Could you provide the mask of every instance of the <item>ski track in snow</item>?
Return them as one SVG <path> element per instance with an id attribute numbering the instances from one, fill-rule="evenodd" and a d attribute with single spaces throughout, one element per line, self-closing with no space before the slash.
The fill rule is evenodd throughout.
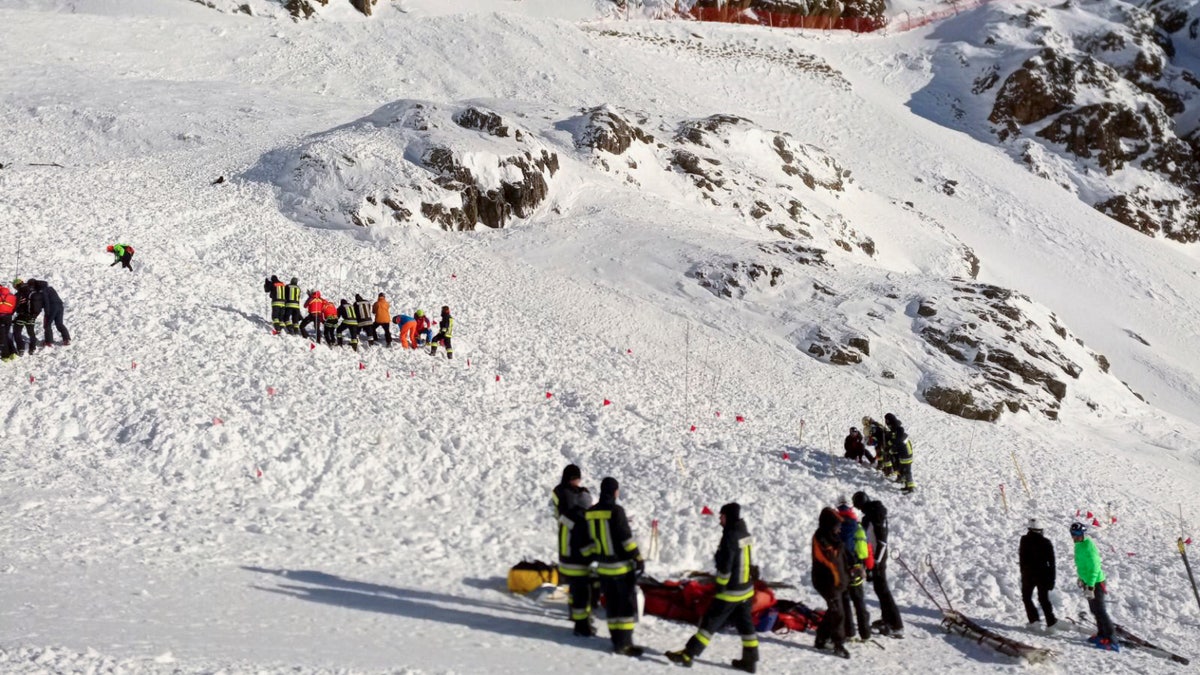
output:
<path id="1" fill-rule="evenodd" d="M 926 73 L 896 64 L 896 54 L 926 54 L 928 32 L 886 38 L 641 22 L 579 24 L 498 14 L 427 16 L 387 21 L 298 24 L 224 16 L 194 4 L 78 2 L 80 14 L 39 11 L 66 3 L 0 2 L 0 120 L 0 222 L 23 253 L 19 274 L 49 279 L 64 298 L 75 343 L 2 367 L 0 494 L 0 670 L 7 672 L 558 672 L 563 668 L 643 673 L 666 663 L 658 654 L 636 662 L 607 654 L 607 640 L 571 641 L 561 608 L 540 608 L 502 592 L 504 571 L 523 556 L 553 560 L 548 493 L 566 462 L 581 463 L 588 486 L 612 473 L 643 544 L 652 518 L 662 525 L 662 559 L 648 566 L 655 577 L 708 568 L 720 529 L 700 508 L 740 500 L 766 577 L 797 585 L 780 596 L 820 604 L 809 584 L 809 542 L 819 508 L 860 488 L 881 496 L 892 510 L 893 548 L 914 564 L 931 554 L 957 607 L 986 626 L 1023 625 L 1015 551 L 1026 517 L 1040 516 L 1058 548 L 1064 616 L 1087 606 L 1073 591 L 1066 525 L 1079 509 L 1119 521 L 1098 531 L 1117 621 L 1189 656 L 1199 651 L 1198 614 L 1175 550 L 1178 505 L 1197 513 L 1198 367 L 1188 356 L 1200 321 L 1193 252 L 1127 232 L 985 147 L 904 107 Z M 927 234 L 888 230 L 888 199 L 909 200 L 982 257 L 985 280 L 1019 288 L 1055 311 L 1158 408 L 1131 403 L 1104 384 L 1076 384 L 1106 406 L 1097 414 L 1071 398 L 1058 424 L 1022 415 L 991 425 L 946 416 L 887 386 L 798 354 L 786 335 L 682 277 L 685 261 L 746 235 L 685 203 L 670 208 L 610 186 L 553 195 L 560 209 L 503 231 L 358 233 L 306 228 L 282 217 L 270 187 L 236 178 L 267 152 L 360 117 L 397 98 L 514 99 L 580 107 L 606 103 L 686 117 L 733 112 L 820 146 L 844 163 L 868 194 L 854 226 L 891 245 L 879 267 L 841 270 L 859 302 L 885 274 L 941 269 Z M 455 361 L 375 348 L 356 354 L 270 334 L 262 277 L 275 273 L 340 298 L 386 291 L 395 310 L 450 304 L 458 322 Z M 1020 665 L 941 631 L 920 591 L 896 564 L 891 577 L 911 638 L 858 649 L 847 664 L 807 650 L 811 636 L 764 637 L 762 672 L 990 672 Z M 903 418 L 917 448 L 918 494 L 904 499 L 876 475 L 836 458 L 845 427 L 889 410 Z M 1062 653 L 1046 672 L 1165 672 L 1160 659 L 1005 631 Z M 764 61 L 711 58 L 713 44 L 764 52 L 790 48 L 833 65 L 845 80 Z M 693 629 L 649 617 L 636 636 L 657 652 L 680 647 Z M 135 274 L 108 266 L 105 242 L 133 243 Z M 735 636 L 719 635 L 704 660 L 725 663 L 739 654 Z M 937 194 L 934 177 L 958 179 L 960 198 Z M 1020 458 L 1034 498 L 1025 497 L 1010 452 Z M 1144 350 L 1122 331 L 1135 329 L 1155 346 Z M 707 44 L 709 53 L 644 36 Z"/>

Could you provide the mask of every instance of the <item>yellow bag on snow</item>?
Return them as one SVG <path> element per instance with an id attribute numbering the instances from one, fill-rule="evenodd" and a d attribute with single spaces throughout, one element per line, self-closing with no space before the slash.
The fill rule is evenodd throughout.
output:
<path id="1" fill-rule="evenodd" d="M 557 585 L 558 581 L 557 567 L 540 561 L 531 561 L 523 560 L 509 570 L 507 580 L 508 589 L 512 592 L 524 595 L 546 584 Z"/>

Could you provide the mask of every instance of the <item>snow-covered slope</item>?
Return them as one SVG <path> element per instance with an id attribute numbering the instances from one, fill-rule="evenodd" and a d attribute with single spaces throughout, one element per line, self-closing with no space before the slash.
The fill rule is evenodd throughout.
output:
<path id="1" fill-rule="evenodd" d="M 664 553 L 648 570 L 659 577 L 708 566 L 719 528 L 700 509 L 742 501 L 765 575 L 798 586 L 783 596 L 818 603 L 808 584 L 808 540 L 820 507 L 857 488 L 881 495 L 892 510 L 894 548 L 913 563 L 932 553 L 959 608 L 992 625 L 1022 625 L 1014 547 L 1026 516 L 1041 517 L 1070 570 L 1065 526 L 1078 511 L 1094 511 L 1119 621 L 1194 654 L 1198 619 L 1174 547 L 1178 507 L 1197 513 L 1200 368 L 1190 356 L 1200 312 L 1194 253 L 1137 235 L 1021 170 L 998 150 L 911 112 L 911 96 L 931 80 L 931 35 L 860 37 L 642 22 L 585 23 L 492 11 L 392 17 L 387 21 L 293 23 L 217 12 L 192 2 L 1 2 L 0 218 L 15 274 L 49 279 L 64 297 L 75 341 L 1 367 L 0 540 L 0 669 L 10 672 L 122 669 L 136 672 L 216 671 L 559 672 L 566 661 L 580 669 L 646 673 L 664 666 L 607 655 L 604 642 L 572 643 L 561 615 L 503 594 L 503 571 L 522 556 L 552 558 L 547 493 L 567 461 L 581 464 L 588 486 L 615 474 L 639 539 L 659 519 Z M 383 147 L 381 171 L 362 172 L 362 181 L 418 175 L 391 152 L 421 139 L 411 128 L 390 137 L 365 122 L 411 100 L 451 113 L 473 102 L 515 119 L 561 161 L 544 204 L 500 230 L 444 231 L 428 222 L 330 229 L 299 215 L 276 168 L 309 149 Z M 1042 339 L 1083 368 L 1052 422 L 1039 413 L 1005 413 L 996 424 L 963 420 L 922 403 L 922 377 L 968 378 L 918 335 L 977 305 L 954 287 L 1007 287 Z M 269 332 L 261 278 L 274 272 L 337 297 L 386 291 L 395 309 L 453 307 L 458 327 L 454 362 L 397 350 L 333 351 Z M 942 633 L 914 583 L 895 572 L 895 587 L 913 639 L 857 650 L 850 666 L 863 672 L 1011 670 L 1010 662 Z M 916 444 L 918 494 L 904 499 L 875 475 L 838 460 L 840 433 L 864 414 L 901 416 Z M 1162 672 L 1162 660 L 1012 632 L 1058 650 L 1062 670 Z M 620 112 L 667 147 L 639 141 L 620 155 L 579 144 L 581 116 L 598 109 Z M 764 640 L 762 673 L 831 667 L 798 635 Z M 854 366 L 830 365 L 810 352 L 817 328 L 869 338 L 871 355 Z M 843 191 L 806 186 L 771 149 L 776 132 L 811 172 L 831 162 L 848 173 Z M 780 266 L 784 285 L 744 281 L 726 296 L 706 273 L 730 262 Z M 801 195 L 812 240 L 771 230 L 784 194 Z M 687 145 L 674 137 L 681 124 L 720 114 L 749 119 Z M 689 626 L 647 620 L 637 638 L 657 650 L 680 647 Z M 722 174 L 711 191 L 667 160 L 683 148 Z M 787 242 L 824 249 L 829 266 L 807 265 L 760 248 Z M 134 274 L 109 267 L 103 245 L 117 239 L 137 246 Z M 444 125 L 465 150 L 491 147 L 493 136 Z M 756 218 L 744 199 L 757 179 L 773 215 Z M 719 636 L 706 657 L 718 663 L 737 655 L 736 639 Z M 362 183 L 320 181 L 319 201 Z M 1084 608 L 1063 580 L 1064 613 Z M 971 273 L 968 248 L 979 258 L 978 280 L 950 282 Z M 1030 497 L 1019 487 L 1014 455 L 1028 477 Z M 1105 375 L 1086 348 L 1108 356 Z"/>

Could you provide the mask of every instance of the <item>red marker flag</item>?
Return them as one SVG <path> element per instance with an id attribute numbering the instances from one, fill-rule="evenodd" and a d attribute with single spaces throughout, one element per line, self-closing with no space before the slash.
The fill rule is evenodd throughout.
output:
<path id="1" fill-rule="evenodd" d="M 713 515 L 713 511 L 706 505 L 702 507 L 701 515 Z"/>
<path id="2" fill-rule="evenodd" d="M 551 392 L 546 392 L 545 394 L 545 398 L 547 399 L 551 399 L 553 395 Z"/>
<path id="3" fill-rule="evenodd" d="M 736 422 L 741 423 L 745 421 L 744 417 L 741 415 L 737 415 L 735 418 Z"/>
<path id="4" fill-rule="evenodd" d="M 611 405 L 611 401 L 608 399 L 604 399 L 602 405 L 602 407 Z"/>
<path id="5" fill-rule="evenodd" d="M 691 425 L 689 431 L 694 432 L 698 429 L 697 428 L 695 425 Z"/>

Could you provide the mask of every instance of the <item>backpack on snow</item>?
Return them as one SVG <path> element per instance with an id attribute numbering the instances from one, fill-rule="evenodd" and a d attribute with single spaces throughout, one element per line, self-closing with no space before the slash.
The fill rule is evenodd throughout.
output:
<path id="1" fill-rule="evenodd" d="M 511 568 L 508 573 L 507 580 L 508 589 L 513 593 L 522 594 L 527 594 L 545 584 L 558 585 L 558 575 L 556 566 L 535 560 L 533 561 L 523 560 Z"/>

